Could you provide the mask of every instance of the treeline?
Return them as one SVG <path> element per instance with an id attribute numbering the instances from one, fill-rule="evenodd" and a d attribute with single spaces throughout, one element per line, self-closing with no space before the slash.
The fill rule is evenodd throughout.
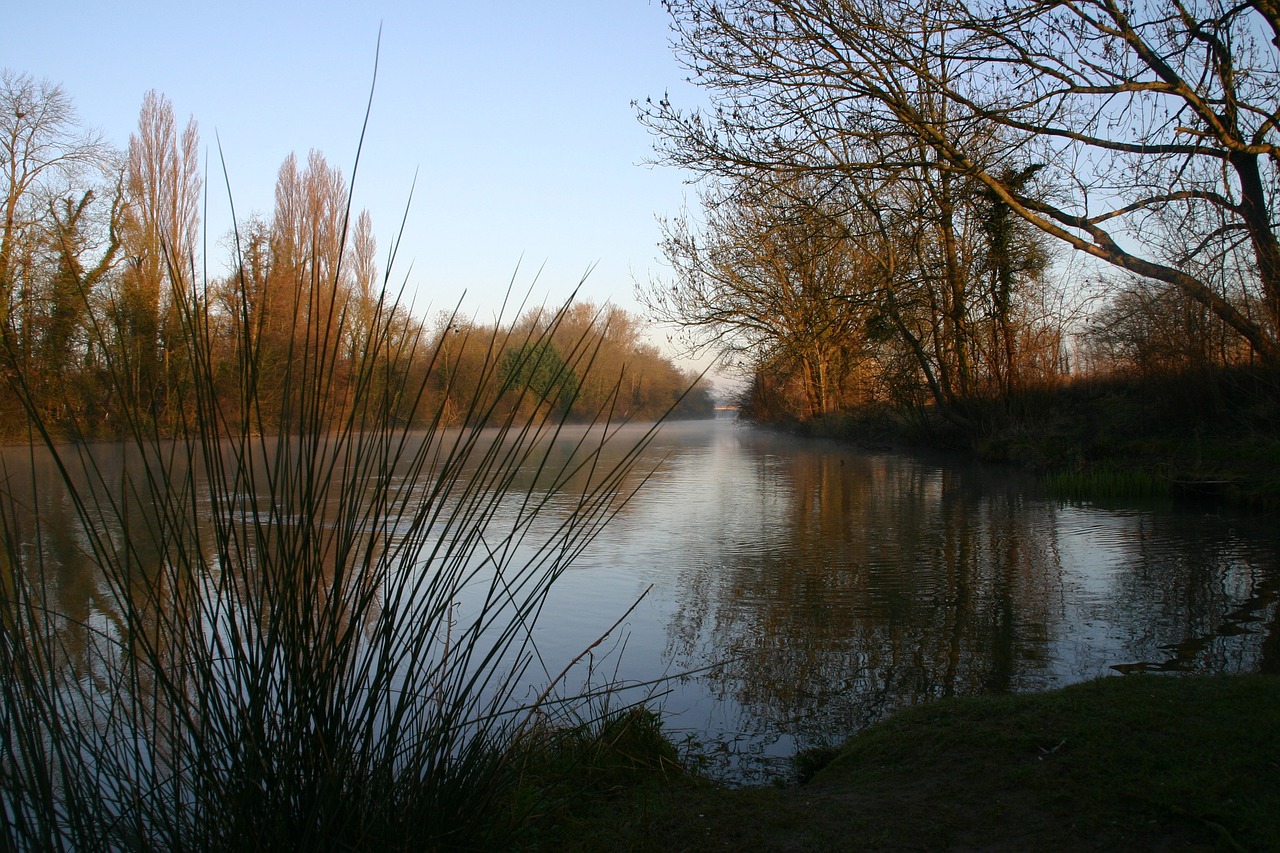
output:
<path id="1" fill-rule="evenodd" d="M 665 223 L 664 252 L 675 274 L 674 280 L 653 284 L 642 296 L 658 317 L 681 324 L 700 342 L 709 341 L 750 376 L 744 403 L 749 414 L 763 420 L 808 420 L 879 402 L 903 409 L 932 408 L 956 424 L 969 425 L 972 404 L 1052 381 L 1066 372 L 1068 356 L 1064 332 L 1041 276 L 1048 263 L 1048 247 L 1016 222 L 1000 221 L 996 207 L 971 190 L 938 215 L 908 182 L 897 184 L 899 210 L 865 217 L 838 185 L 807 177 L 776 187 L 744 179 L 713 185 L 703 193 L 704 223 L 696 230 L 685 216 Z"/>
<path id="2" fill-rule="evenodd" d="M 809 419 L 873 407 L 918 415 L 973 436 L 1032 397 L 1087 377 L 1164 377 L 1189 373 L 1240 376 L 1272 395 L 1280 362 L 1280 254 L 1275 207 L 1280 165 L 1280 16 L 1271 4 L 1167 3 L 911 0 L 667 0 L 677 55 L 711 106 L 688 112 L 664 97 L 637 104 L 640 120 L 655 134 L 660 161 L 692 171 L 701 181 L 700 209 L 667 221 L 663 247 L 675 274 L 641 294 L 657 317 L 683 325 L 694 348 L 710 348 L 749 377 L 746 409 L 762 419 Z"/>
<path id="3" fill-rule="evenodd" d="M 376 398 L 405 424 L 424 419 L 505 418 L 519 409 L 554 408 L 558 417 L 592 419 L 601 416 L 651 420 L 676 407 L 677 414 L 709 415 L 710 397 L 687 376 L 644 340 L 638 320 L 619 308 L 581 303 L 485 325 L 456 313 L 428 319 L 414 317 L 399 303 L 379 263 L 371 215 L 352 210 L 346 178 L 316 150 L 302 162 L 290 154 L 278 172 L 273 213 L 241 221 L 221 242 L 230 256 L 221 274 L 209 274 L 200 253 L 202 191 L 198 127 L 193 118 L 181 126 L 167 97 L 148 92 L 126 151 L 118 151 L 79 124 L 73 104 L 60 86 L 7 70 L 0 77 L 0 326 L 6 382 L 0 389 L 0 435 L 19 438 L 35 420 L 71 437 L 111 437 L 143 427 L 162 435 L 179 434 L 204 410 L 233 425 L 269 432 L 300 423 L 335 423 L 353 416 L 352 401 L 372 399 L 368 383 L 378 382 Z"/>

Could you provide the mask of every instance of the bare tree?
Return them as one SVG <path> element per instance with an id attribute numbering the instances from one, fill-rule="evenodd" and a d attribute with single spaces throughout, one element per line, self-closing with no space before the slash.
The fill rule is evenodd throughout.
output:
<path id="1" fill-rule="evenodd" d="M 678 54 L 717 101 L 712 112 L 683 113 L 665 99 L 640 109 L 670 162 L 714 174 L 770 175 L 814 171 L 883 186 L 897 175 L 927 169 L 943 188 L 942 221 L 945 227 L 948 183 L 969 183 L 1042 232 L 1106 263 L 1177 287 L 1216 314 L 1269 363 L 1280 364 L 1280 246 L 1275 233 L 1277 122 L 1280 117 L 1280 8 L 1273 2 L 1230 4 L 1216 0 L 992 0 L 974 3 L 933 0 L 668 0 Z M 1247 272 L 1246 278 L 1220 276 L 1223 268 Z"/>
<path id="2" fill-rule="evenodd" d="M 1026 337 L 1013 328 L 1023 286 L 1044 269 L 1014 255 L 1032 245 L 1018 228 L 1001 221 L 999 204 L 971 174 L 945 167 L 931 143 L 861 94 L 843 57 L 839 34 L 823 32 L 812 16 L 828 15 L 841 25 L 858 4 L 757 2 L 670 3 L 680 56 L 713 96 L 713 110 L 685 114 L 664 98 L 640 107 L 641 117 L 658 135 L 662 159 L 712 178 L 728 178 L 736 187 L 768 187 L 785 194 L 804 183 L 821 188 L 827 203 L 845 205 L 845 237 L 867 263 L 878 267 L 876 333 L 894 335 L 927 393 L 946 417 L 967 426 L 966 401 L 1017 384 L 1016 368 L 1022 361 L 1012 349 Z M 1008 137 L 988 122 L 958 122 L 944 94 L 914 79 L 903 84 L 916 108 L 944 137 L 998 165 L 1007 160 Z M 948 80 L 952 65 L 940 3 L 927 0 L 901 26 L 898 66 L 929 68 L 940 78 Z M 999 257 L 999 282 L 989 272 Z"/>
<path id="3" fill-rule="evenodd" d="M 275 349 L 281 358 L 301 364 L 303 375 L 324 377 L 323 383 L 302 383 L 301 387 L 324 392 L 306 399 L 284 396 L 295 424 L 304 419 L 332 419 L 342 406 L 349 363 L 343 341 L 353 319 L 352 288 L 348 227 L 349 191 L 340 170 L 330 166 L 321 152 L 310 151 L 305 168 L 299 169 L 295 155 L 289 154 L 279 170 L 275 194 L 276 202 L 271 227 L 271 266 L 264 308 L 268 332 L 262 346 Z"/>
<path id="4" fill-rule="evenodd" d="M 380 301 L 382 288 L 378 284 L 377 241 L 373 231 L 372 219 L 368 210 L 362 210 L 356 220 L 351 239 L 351 250 L 352 318 L 349 324 L 348 339 L 351 345 L 351 358 L 357 358 L 361 355 L 353 348 L 364 339 L 375 320 L 375 312 Z"/>
<path id="5" fill-rule="evenodd" d="M 868 260 L 849 237 L 842 207 L 817 199 L 817 187 L 796 182 L 785 189 L 718 186 L 702 193 L 706 222 L 698 229 L 686 215 L 665 223 L 662 250 L 675 275 L 670 281 L 655 281 L 639 294 L 654 318 L 688 330 L 695 350 L 713 350 L 723 362 L 745 361 L 750 370 L 797 373 L 804 397 L 803 417 L 831 412 L 844 403 L 842 388 L 864 351 L 865 324 L 878 286 L 878 264 Z"/>
<path id="6" fill-rule="evenodd" d="M 294 271 L 306 284 L 338 282 L 347 247 L 348 189 L 340 170 L 330 166 L 321 151 L 312 150 L 308 155 L 306 166 L 300 170 L 294 155 L 289 155 L 281 167 L 277 181 L 273 230 L 277 263 Z"/>
<path id="7" fill-rule="evenodd" d="M 108 164 L 110 152 L 97 133 L 81 127 L 72 102 L 59 85 L 5 69 L 0 74 L 0 206 L 0 328 L 12 334 L 15 308 L 32 296 L 31 290 L 39 286 L 31 277 L 41 245 L 49 246 L 45 237 L 55 229 L 55 213 L 69 200 L 75 199 L 74 206 Z"/>
<path id="8" fill-rule="evenodd" d="M 69 97 L 55 84 L 6 70 L 0 73 L 0 334 L 5 364 L 30 384 L 27 398 L 41 409 L 51 424 L 62 424 L 67 414 L 96 405 L 92 382 L 95 358 L 91 329 L 95 299 L 108 281 L 118 255 L 116 158 L 96 133 L 82 128 Z M 5 386 L 0 392 L 1 430 L 30 423 Z"/>

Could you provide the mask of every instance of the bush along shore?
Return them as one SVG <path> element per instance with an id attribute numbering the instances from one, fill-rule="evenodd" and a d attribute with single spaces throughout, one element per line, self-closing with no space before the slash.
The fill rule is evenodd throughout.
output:
<path id="1" fill-rule="evenodd" d="M 1025 392 L 995 401 L 974 400 L 962 405 L 964 419 L 946 417 L 935 408 L 907 409 L 872 406 L 802 422 L 774 424 L 804 434 L 845 440 L 867 448 L 926 447 L 961 451 L 988 462 L 1017 465 L 1038 474 L 1051 492 L 1067 499 L 1113 500 L 1159 498 L 1225 503 L 1246 511 L 1280 511 L 1280 386 L 1275 377 L 1262 371 L 1220 370 L 1199 373 L 1140 378 L 1115 377 L 1084 379 L 1058 387 Z"/>
<path id="2" fill-rule="evenodd" d="M 558 775 L 548 790 L 561 791 L 571 777 L 574 795 L 545 798 L 547 806 L 517 839 L 524 849 L 639 851 L 984 850 L 1280 850 L 1280 844 L 1280 680 L 1277 676 L 1176 676 L 1130 675 L 1109 677 L 1042 694 L 990 696 L 941 701 L 909 709 L 851 738 L 842 748 L 800 757 L 796 766 L 811 778 L 798 784 L 732 789 L 708 783 L 672 764 L 670 746 L 653 735 L 651 715 L 635 715 L 592 746 L 589 763 L 577 751 L 576 776 Z"/>

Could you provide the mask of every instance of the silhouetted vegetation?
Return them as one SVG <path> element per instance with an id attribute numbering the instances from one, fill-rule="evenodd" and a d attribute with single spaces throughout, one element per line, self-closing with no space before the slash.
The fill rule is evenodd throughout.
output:
<path id="1" fill-rule="evenodd" d="M 0 501 L 0 847 L 33 850 L 402 849 L 508 848 L 545 803 L 523 781 L 557 754 L 600 755 L 627 732 L 652 745 L 657 724 L 637 709 L 601 707 L 608 684 L 582 695 L 549 672 L 536 700 L 517 694 L 531 666 L 547 667 L 532 634 L 552 584 L 630 496 L 632 464 L 657 427 L 641 427 L 615 457 L 620 421 L 710 410 L 706 396 L 648 344 L 625 311 L 575 302 L 481 325 L 453 312 L 429 329 L 407 312 L 375 268 L 370 218 L 352 215 L 347 185 L 319 153 L 281 167 L 272 221 L 246 221 L 232 234 L 230 274 L 210 280 L 197 273 L 195 124 L 179 136 L 168 101 L 152 92 L 122 166 L 97 139 L 79 133 L 67 97 L 55 86 L 5 71 L 0 83 L 4 219 L 0 250 L 0 430 L 27 444 L 6 454 Z M 571 452 L 551 440 L 576 429 Z"/>
<path id="2" fill-rule="evenodd" d="M 1256 676 L 1207 678 L 1144 676 L 1102 679 L 1047 693 L 975 697 L 925 704 L 861 732 L 839 748 L 806 755 L 797 769 L 813 777 L 803 784 L 728 790 L 695 779 L 641 769 L 626 784 L 605 793 L 586 796 L 560 818 L 572 830 L 546 833 L 558 850 L 854 851 L 980 849 L 1059 850 L 1271 850 L 1280 842 L 1273 816 L 1280 803 L 1280 769 L 1274 761 L 1280 679 Z"/>

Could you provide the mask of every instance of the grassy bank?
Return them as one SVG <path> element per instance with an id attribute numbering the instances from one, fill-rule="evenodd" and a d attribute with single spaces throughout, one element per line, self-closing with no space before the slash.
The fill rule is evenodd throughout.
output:
<path id="1" fill-rule="evenodd" d="M 1273 511 L 1280 508 L 1280 394 L 1271 375 L 1240 371 L 1136 379 L 1114 378 L 1080 381 L 1018 402 L 1006 418 L 995 418 L 972 445 L 985 458 L 1016 463 L 1042 473 L 1051 489 L 1066 497 L 1112 498 L 1157 497 L 1231 503 L 1244 508 Z"/>
<path id="2" fill-rule="evenodd" d="M 1223 371 L 1190 375 L 1080 379 L 1058 387 L 1024 392 L 1010 399 L 969 401 L 957 404 L 958 418 L 950 421 L 935 410 L 902 411 L 879 407 L 834 416 L 793 427 L 806 434 L 833 437 L 870 447 L 903 446 L 939 447 L 971 453 L 986 461 L 1015 464 L 1041 475 L 1050 491 L 1070 499 L 1168 498 L 1229 503 L 1248 510 L 1273 511 L 1280 509 L 1280 389 L 1274 377 L 1259 371 Z"/>
<path id="3" fill-rule="evenodd" d="M 542 823 L 529 839 L 529 849 L 668 851 L 699 850 L 1280 850 L 1280 709 L 1280 679 L 1271 676 L 1197 677 L 1126 676 L 1108 678 L 1045 694 L 985 697 L 941 702 L 908 710 L 854 737 L 842 749 L 811 762 L 821 766 L 809 782 L 795 787 L 725 789 L 674 773 L 667 764 L 649 762 L 630 775 L 627 783 L 597 788 Z"/>

